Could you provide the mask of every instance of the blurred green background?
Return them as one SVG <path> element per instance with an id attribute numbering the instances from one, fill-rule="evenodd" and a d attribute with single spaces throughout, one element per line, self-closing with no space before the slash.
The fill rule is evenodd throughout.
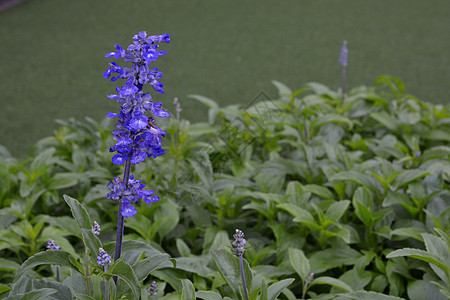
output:
<path id="1" fill-rule="evenodd" d="M 339 87 L 341 80 L 341 70 L 337 61 L 343 40 L 347 40 L 349 49 L 348 88 L 362 84 L 370 85 L 378 75 L 387 74 L 401 78 L 405 82 L 407 91 L 422 99 L 436 103 L 449 103 L 448 92 L 450 57 L 450 0 L 389 0 L 367 1 L 356 0 L 336 1 L 293 0 L 279 1 L 260 0 L 256 1 L 236 0 L 144 1 L 32 0 L 0 13 L 0 51 L 1 59 L 0 86 L 1 94 L 0 127 L 0 144 L 7 146 L 16 157 L 23 157 L 30 152 L 30 146 L 40 138 L 50 135 L 57 126 L 54 120 L 72 117 L 79 119 L 88 116 L 100 121 L 109 111 L 117 111 L 118 104 L 104 96 L 114 92 L 115 83 L 104 79 L 102 73 L 107 68 L 108 60 L 104 56 L 117 42 L 124 47 L 131 43 L 131 37 L 142 29 L 151 34 L 170 33 L 171 43 L 160 48 L 169 52 L 155 63 L 165 75 L 162 81 L 167 92 L 163 95 L 152 93 L 155 100 L 165 101 L 167 110 L 173 111 L 172 99 L 178 97 L 183 108 L 182 115 L 191 120 L 206 120 L 206 109 L 186 95 L 199 94 L 212 98 L 222 105 L 251 102 L 262 90 L 270 96 L 276 97 L 276 90 L 270 83 L 274 78 L 296 89 L 311 81 L 321 82 L 335 89 Z"/>

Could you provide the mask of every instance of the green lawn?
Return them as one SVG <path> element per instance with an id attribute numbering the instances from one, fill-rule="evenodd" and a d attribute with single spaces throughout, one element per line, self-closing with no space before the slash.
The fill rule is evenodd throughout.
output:
<path id="1" fill-rule="evenodd" d="M 144 29 L 151 34 L 170 33 L 172 43 L 163 47 L 169 53 L 155 64 L 164 72 L 166 93 L 162 97 L 153 93 L 156 100 L 166 101 L 168 110 L 173 112 L 172 99 L 178 96 L 183 106 L 182 114 L 193 120 L 204 119 L 206 110 L 186 96 L 190 94 L 201 94 L 216 100 L 222 105 L 236 103 L 246 104 L 262 91 L 275 98 L 276 91 L 269 81 L 276 79 L 294 88 L 300 88 L 305 82 L 316 81 L 337 88 L 340 83 L 340 69 L 337 61 L 342 41 L 348 40 L 349 52 L 348 85 L 372 84 L 377 75 L 388 74 L 401 78 L 405 82 L 407 91 L 422 99 L 438 103 L 448 103 L 448 84 L 450 80 L 450 1 L 445 0 L 313 1 L 241 1 L 198 1 L 146 1 L 34 0 L 0 13 L 0 53 L 2 58 L 0 77 L 1 102 L 0 119 L 1 124 L 0 144 L 6 145 L 16 156 L 24 156 L 38 139 L 51 134 L 56 127 L 53 119 L 74 117 L 81 119 L 86 115 L 99 120 L 109 111 L 116 111 L 118 106 L 104 96 L 114 91 L 115 84 L 104 79 L 102 75 L 108 61 L 104 56 L 117 43 L 127 47 L 135 33 Z"/>

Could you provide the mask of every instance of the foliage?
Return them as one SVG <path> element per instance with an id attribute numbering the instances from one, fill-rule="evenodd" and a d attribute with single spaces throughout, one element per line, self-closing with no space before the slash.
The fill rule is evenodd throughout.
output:
<path id="1" fill-rule="evenodd" d="M 139 214 L 126 220 L 123 252 L 125 257 L 110 267 L 107 274 L 96 266 L 96 252 L 101 245 L 111 255 L 114 250 L 114 224 L 117 212 L 115 203 L 105 199 L 108 179 L 118 175 L 119 169 L 110 164 L 105 145 L 109 145 L 109 123 L 65 121 L 55 135 L 36 144 L 36 155 L 20 163 L 3 150 L 0 165 L 0 270 L 0 298 L 20 299 L 25 293 L 32 293 L 35 298 L 57 299 L 62 296 L 89 300 L 87 287 L 92 286 L 91 297 L 101 300 L 102 278 L 119 277 L 119 288 L 111 290 L 113 297 L 148 298 L 147 288 L 154 279 L 159 285 L 157 299 L 236 299 L 242 296 L 238 258 L 232 255 L 230 239 L 236 228 L 243 230 L 248 240 L 244 264 L 250 299 L 447 299 L 450 289 L 450 248 L 448 235 L 450 230 L 450 147 L 450 108 L 425 102 L 405 93 L 403 83 L 394 77 L 380 76 L 373 87 L 358 87 L 350 90 L 343 104 L 339 93 L 317 83 L 309 83 L 305 89 L 294 91 L 276 81 L 280 98 L 250 103 L 245 109 L 235 106 L 221 107 L 211 99 L 196 95 L 190 97 L 208 106 L 208 122 L 191 124 L 185 120 L 172 120 L 163 126 L 169 132 L 164 141 L 167 155 L 139 165 L 133 173 L 153 186 L 162 199 L 151 206 L 137 207 Z M 47 238 L 53 238 L 62 250 L 40 252 Z M 103 227 L 99 239 L 89 231 L 94 219 Z M 62 282 L 55 282 L 55 265 L 60 265 Z"/>

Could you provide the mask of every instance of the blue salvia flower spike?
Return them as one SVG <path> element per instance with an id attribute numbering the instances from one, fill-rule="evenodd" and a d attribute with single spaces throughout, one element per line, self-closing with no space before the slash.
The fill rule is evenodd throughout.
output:
<path id="1" fill-rule="evenodd" d="M 159 94 L 164 94 L 164 86 L 159 80 L 163 77 L 163 73 L 157 68 L 151 68 L 150 64 L 168 52 L 158 50 L 158 43 L 169 43 L 171 38 L 168 34 L 148 36 L 144 30 L 133 36 L 133 42 L 125 49 L 118 45 L 114 45 L 115 51 L 107 53 L 105 57 L 109 58 L 122 59 L 127 63 L 132 63 L 130 68 L 121 66 L 115 62 L 110 62 L 108 68 L 103 74 L 106 79 L 110 78 L 114 81 L 121 79 L 125 79 L 125 85 L 116 88 L 116 94 L 108 95 L 108 98 L 116 100 L 121 106 L 118 113 L 108 113 L 107 116 L 111 118 L 117 118 L 117 122 L 113 131 L 113 137 L 116 142 L 109 150 L 116 153 L 112 158 L 113 163 L 119 165 L 125 164 L 123 179 L 116 177 L 107 185 L 111 190 L 107 197 L 119 202 L 117 226 L 116 246 L 114 260 L 118 259 L 121 255 L 124 226 L 124 219 L 135 215 L 137 211 L 134 205 L 140 200 L 149 203 L 158 201 L 159 197 L 155 195 L 153 190 L 146 190 L 142 181 L 134 179 L 131 173 L 131 164 L 138 164 L 149 157 L 157 158 L 165 153 L 161 146 L 161 142 L 166 133 L 155 124 L 155 117 L 165 118 L 171 115 L 162 108 L 162 102 L 153 102 L 150 93 L 144 92 L 144 86 L 148 85 Z M 117 284 L 117 277 L 113 278 Z M 148 112 L 150 116 L 144 115 Z"/>

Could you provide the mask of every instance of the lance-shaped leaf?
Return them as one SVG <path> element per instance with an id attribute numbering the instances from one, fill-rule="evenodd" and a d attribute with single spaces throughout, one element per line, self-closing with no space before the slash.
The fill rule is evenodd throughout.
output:
<path id="1" fill-rule="evenodd" d="M 239 258 L 232 255 L 229 251 L 225 250 L 211 250 L 210 252 L 212 256 L 214 262 L 223 278 L 224 278 L 237 297 L 239 296 L 239 284 L 242 284 L 241 279 L 239 263 Z M 246 281 L 248 288 L 251 288 L 252 276 L 248 262 L 244 259 L 244 273 Z"/>
<path id="2" fill-rule="evenodd" d="M 191 281 L 187 279 L 183 279 L 181 280 L 183 288 L 182 289 L 181 299 L 184 300 L 195 300 L 196 298 L 195 288 L 194 287 Z"/>
<path id="3" fill-rule="evenodd" d="M 352 292 L 353 291 L 351 287 L 342 281 L 341 280 L 326 276 L 322 276 L 324 277 L 320 277 L 312 281 L 310 285 L 321 284 L 327 284 L 344 290 L 348 292 Z"/>
<path id="4" fill-rule="evenodd" d="M 67 204 L 70 206 L 71 210 L 73 216 L 77 222 L 80 228 L 90 229 L 92 225 L 92 223 L 89 215 L 87 211 L 81 203 L 77 200 L 67 195 L 63 196 Z"/>
<path id="5" fill-rule="evenodd" d="M 129 286 L 133 293 L 134 297 L 134 299 L 139 299 L 140 291 L 140 285 L 137 277 L 133 269 L 129 264 L 122 260 L 118 260 L 112 265 L 110 270 L 109 273 L 118 277 L 122 280 Z"/>
<path id="6" fill-rule="evenodd" d="M 50 264 L 55 265 L 66 266 L 71 268 L 79 272 L 83 273 L 83 268 L 70 253 L 60 250 L 51 250 L 42 252 L 36 254 L 25 261 L 20 268 L 16 273 L 16 280 L 26 271 L 40 265 L 48 265 Z"/>

